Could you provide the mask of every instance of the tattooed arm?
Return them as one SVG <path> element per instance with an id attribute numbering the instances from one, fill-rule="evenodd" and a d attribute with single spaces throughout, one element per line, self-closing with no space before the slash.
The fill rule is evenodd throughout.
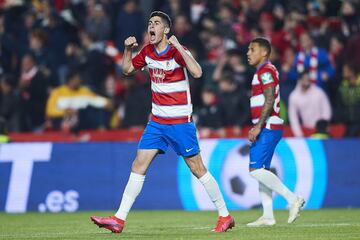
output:
<path id="1" fill-rule="evenodd" d="M 260 117 L 258 122 L 249 132 L 248 139 L 252 142 L 256 141 L 257 136 L 259 135 L 263 126 L 266 122 L 266 121 L 269 117 L 273 109 L 274 104 L 275 100 L 275 87 L 268 87 L 264 89 L 264 93 L 265 101 L 262 110 L 261 117 Z"/>

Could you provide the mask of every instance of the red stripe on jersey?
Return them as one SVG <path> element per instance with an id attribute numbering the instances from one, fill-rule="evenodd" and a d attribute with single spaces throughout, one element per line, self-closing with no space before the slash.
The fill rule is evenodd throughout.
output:
<path id="1" fill-rule="evenodd" d="M 152 102 L 158 105 L 184 105 L 188 104 L 187 97 L 187 92 L 182 92 L 167 93 L 162 93 L 152 92 Z"/>
<path id="2" fill-rule="evenodd" d="M 160 75 L 164 74 L 164 79 L 163 79 L 160 81 L 166 83 L 179 81 L 184 80 L 185 80 L 185 75 L 183 66 L 172 70 L 165 71 L 157 69 L 149 69 L 149 73 L 151 81 L 155 82 L 159 82 L 159 77 L 158 79 L 159 72 L 156 71 L 162 71 Z"/>
<path id="3" fill-rule="evenodd" d="M 273 130 L 283 130 L 283 124 L 270 124 L 270 129 Z"/>
<path id="4" fill-rule="evenodd" d="M 259 87 L 256 86 L 252 88 L 252 96 L 255 96 L 263 94 L 263 91 L 261 86 L 259 84 Z"/>
<path id="5" fill-rule="evenodd" d="M 263 106 L 259 106 L 257 107 L 252 107 L 251 109 L 251 113 L 252 119 L 257 119 L 261 117 L 261 114 Z"/>
<path id="6" fill-rule="evenodd" d="M 190 117 L 190 121 L 189 122 L 189 117 L 185 117 L 169 118 L 165 118 L 156 116 L 152 114 L 151 115 L 151 120 L 153 120 L 155 122 L 162 124 L 175 124 L 191 122 L 192 121 L 192 117 Z"/>
<path id="7" fill-rule="evenodd" d="M 252 119 L 257 119 L 261 117 L 262 110 L 263 106 L 259 106 L 257 107 L 252 107 L 251 109 L 251 113 Z M 270 115 L 271 116 L 280 116 L 278 112 L 277 114 L 274 110 Z"/>

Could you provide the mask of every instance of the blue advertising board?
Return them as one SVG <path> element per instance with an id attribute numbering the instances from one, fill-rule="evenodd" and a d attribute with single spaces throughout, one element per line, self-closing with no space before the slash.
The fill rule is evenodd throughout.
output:
<path id="1" fill-rule="evenodd" d="M 117 209 L 130 172 L 132 161 L 136 154 L 137 142 L 110 142 L 108 143 L 13 143 L 0 145 L 0 211 L 11 212 L 24 212 L 28 211 L 51 212 L 87 210 L 106 210 Z M 273 160 L 273 170 L 285 183 L 290 189 L 303 196 L 307 201 L 306 208 L 337 207 L 360 207 L 360 180 L 357 176 L 360 168 L 360 140 L 317 140 L 289 138 L 281 141 L 276 150 Z M 169 149 L 167 153 L 159 156 L 154 160 L 147 174 L 143 189 L 132 208 L 136 209 L 175 209 L 198 210 L 213 210 L 214 206 L 199 182 L 190 172 L 182 158 Z M 260 202 L 257 190 L 257 182 L 248 174 L 248 142 L 243 139 L 213 139 L 200 141 L 201 153 L 205 164 L 218 182 L 226 202 L 230 209 L 247 209 L 259 206 Z M 286 203 L 280 196 L 274 195 L 274 207 L 280 209 L 286 208 Z"/>

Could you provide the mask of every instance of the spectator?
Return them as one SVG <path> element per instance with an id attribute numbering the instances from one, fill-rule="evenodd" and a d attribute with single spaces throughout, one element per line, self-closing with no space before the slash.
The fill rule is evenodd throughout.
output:
<path id="1" fill-rule="evenodd" d="M 283 58 L 281 64 L 280 71 L 280 84 L 281 86 L 280 91 L 280 95 L 286 106 L 288 106 L 288 101 L 290 93 L 293 91 L 296 85 L 296 82 L 289 79 L 289 73 L 294 62 L 295 56 L 295 50 L 292 48 L 287 48 L 283 54 Z"/>
<path id="2" fill-rule="evenodd" d="M 122 128 L 143 128 L 147 123 L 149 119 L 149 115 L 151 111 L 151 95 L 149 89 L 149 80 L 147 76 L 140 72 L 135 75 L 133 79 L 126 79 L 124 82 L 126 91 L 125 93 L 124 108 L 125 106 L 123 119 L 121 125 Z"/>
<path id="3" fill-rule="evenodd" d="M 106 77 L 107 65 L 107 59 L 103 51 L 105 47 L 100 43 L 95 41 L 95 38 L 90 34 L 86 32 L 81 32 L 80 37 L 81 43 L 84 51 L 79 62 L 81 63 L 82 77 L 84 84 L 85 85 L 97 93 L 103 93 L 104 89 L 104 82 Z"/>
<path id="4" fill-rule="evenodd" d="M 200 40 L 197 33 L 193 31 L 192 26 L 189 22 L 188 17 L 184 14 L 180 14 L 175 17 L 173 30 L 174 34 L 183 45 L 188 47 L 188 48 L 192 47 L 197 50 L 198 60 L 202 60 L 204 56 L 204 50 L 203 45 Z"/>
<path id="5" fill-rule="evenodd" d="M 346 124 L 347 130 L 344 136 L 351 137 L 358 137 L 360 132 L 360 76 L 359 71 L 357 71 L 353 65 L 349 64 L 345 64 L 343 68 L 343 75 L 344 79 L 341 84 L 339 90 L 339 97 L 338 113 L 340 113 L 340 120 Z"/>
<path id="6" fill-rule="evenodd" d="M 46 34 L 44 37 L 46 37 L 46 50 L 48 53 L 47 59 L 45 59 L 46 63 L 42 65 L 44 65 L 51 70 L 50 75 L 52 79 L 52 85 L 57 86 L 64 82 L 66 71 L 66 55 L 65 50 L 67 45 L 76 35 L 73 31 L 74 29 L 68 24 L 56 13 L 51 11 L 48 14 L 47 18 L 43 21 L 45 25 L 43 29 Z"/>
<path id="7" fill-rule="evenodd" d="M 48 38 L 47 34 L 44 30 L 39 28 L 40 29 L 35 29 L 30 33 L 29 38 L 29 47 L 30 52 L 34 57 L 34 61 L 35 59 L 36 63 L 41 70 L 45 77 L 49 77 L 49 78 L 53 77 L 51 80 L 52 85 L 57 85 L 57 79 L 53 79 L 57 76 L 52 75 L 55 73 L 55 65 L 54 63 L 55 57 L 50 53 L 46 47 L 46 42 Z"/>
<path id="8" fill-rule="evenodd" d="M 329 130 L 329 126 L 328 128 L 329 122 L 326 120 L 318 120 L 316 123 L 316 128 L 315 133 L 311 135 L 311 138 L 320 139 L 328 139 L 330 137 Z"/>
<path id="9" fill-rule="evenodd" d="M 111 104 L 109 100 L 96 94 L 86 87 L 82 85 L 82 81 L 80 73 L 76 70 L 70 70 L 68 73 L 65 84 L 54 89 L 51 93 L 46 106 L 46 115 L 50 122 L 51 127 L 56 130 L 60 129 L 64 131 L 105 128 L 108 125 L 109 115 L 105 110 L 110 108 Z"/>
<path id="10" fill-rule="evenodd" d="M 124 46 L 123 41 L 129 36 L 133 36 L 137 39 L 142 39 L 142 34 L 145 29 L 144 19 L 142 14 L 138 8 L 138 0 L 126 0 L 124 6 L 120 11 L 118 15 L 117 23 L 116 28 L 116 43 L 117 47 L 120 51 L 124 51 Z"/>
<path id="11" fill-rule="evenodd" d="M 219 21 L 217 24 L 218 30 L 221 35 L 226 39 L 235 39 L 235 34 L 232 28 L 232 25 L 234 21 L 235 17 L 234 7 L 229 3 L 221 3 L 219 7 Z"/>
<path id="12" fill-rule="evenodd" d="M 101 41 L 108 40 L 110 36 L 111 31 L 111 27 L 110 20 L 107 16 L 102 5 L 97 3 L 94 7 L 92 14 L 89 15 L 86 21 L 86 31 L 93 36 L 97 40 Z"/>
<path id="13" fill-rule="evenodd" d="M 242 127 L 249 122 L 249 107 L 248 97 L 245 91 L 237 87 L 231 75 L 227 73 L 220 79 L 219 86 L 220 91 L 219 98 L 219 106 L 222 124 L 222 127 L 228 127 L 232 128 L 235 135 L 238 136 L 241 134 Z"/>
<path id="14" fill-rule="evenodd" d="M 161 7 L 155 7 L 155 9 L 161 9 L 163 12 L 168 13 L 171 18 L 175 18 L 176 16 L 180 15 L 185 12 L 189 13 L 190 5 L 189 7 L 190 0 L 165 0 Z"/>
<path id="15" fill-rule="evenodd" d="M 243 61 L 241 54 L 235 49 L 231 49 L 221 56 L 220 56 L 218 64 L 217 64 L 213 74 L 213 80 L 217 82 L 219 81 L 225 72 L 226 72 L 232 75 L 236 85 L 242 89 L 250 90 L 250 85 L 248 79 L 252 78 L 251 77 L 247 67 L 246 66 Z"/>
<path id="16" fill-rule="evenodd" d="M 301 73 L 296 87 L 290 95 L 289 100 L 289 106 L 288 110 L 291 129 L 295 137 L 303 137 L 304 135 L 301 127 L 301 123 L 306 128 L 314 128 L 318 120 L 323 119 L 329 121 L 331 118 L 331 109 L 328 97 L 327 96 L 322 89 L 312 83 L 308 72 L 306 71 Z"/>
<path id="17" fill-rule="evenodd" d="M 343 32 L 346 36 L 350 36 L 356 33 L 360 33 L 360 18 L 357 12 L 356 6 L 356 2 L 357 2 L 358 5 L 358 1 L 355 1 L 345 0 L 346 1 L 342 1 L 341 9 L 340 9 L 343 21 L 344 21 Z"/>
<path id="18" fill-rule="evenodd" d="M 49 84 L 47 79 L 36 63 L 34 58 L 31 54 L 27 54 L 22 58 L 21 67 L 21 73 L 18 86 L 20 93 L 20 98 L 21 118 L 21 131 L 36 131 L 43 130 L 43 125 L 45 121 L 45 108 Z"/>
<path id="19" fill-rule="evenodd" d="M 6 120 L 7 130 L 11 132 L 20 132 L 20 117 L 19 104 L 20 100 L 19 96 L 14 87 L 16 83 L 14 78 L 10 75 L 6 75 L 1 78 L 0 89 L 0 116 L 5 122 Z"/>
<path id="20" fill-rule="evenodd" d="M 205 138 L 210 136 L 211 131 L 216 131 L 220 129 L 222 125 L 221 124 L 222 118 L 221 120 L 221 115 L 218 103 L 217 95 L 213 89 L 209 87 L 205 87 L 202 91 L 201 95 L 203 104 L 198 111 L 198 118 L 197 125 L 200 129 L 199 133 L 201 137 L 205 137 Z"/>
<path id="21" fill-rule="evenodd" d="M 315 45 L 313 40 L 309 33 L 305 32 L 300 37 L 301 51 L 297 53 L 294 62 L 291 72 L 289 74 L 290 79 L 294 80 L 298 80 L 298 74 L 308 68 L 310 80 L 318 86 L 327 91 L 327 82 L 331 80 L 335 72 L 333 67 L 330 62 L 328 54 L 326 50 Z"/>

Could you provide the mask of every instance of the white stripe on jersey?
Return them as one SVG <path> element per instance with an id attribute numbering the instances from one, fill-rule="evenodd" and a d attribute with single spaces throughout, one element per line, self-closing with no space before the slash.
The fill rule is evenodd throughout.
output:
<path id="1" fill-rule="evenodd" d="M 258 94 L 260 95 L 252 96 L 250 99 L 250 104 L 251 108 L 256 107 L 263 106 L 265 102 L 265 98 L 263 94 Z"/>
<path id="2" fill-rule="evenodd" d="M 173 70 L 177 68 L 178 68 L 182 67 L 176 62 L 174 58 L 167 60 L 159 61 L 161 60 L 155 60 L 147 56 L 145 56 L 145 61 L 147 64 L 148 68 L 157 69 L 161 69 L 167 71 Z"/>
<path id="3" fill-rule="evenodd" d="M 265 127 L 269 129 L 270 129 L 270 124 L 283 124 L 284 121 L 279 117 L 277 116 L 271 116 L 267 119 L 266 124 L 266 126 Z M 252 119 L 252 123 L 255 124 L 257 124 L 259 120 L 259 118 L 255 118 L 257 119 Z"/>
<path id="4" fill-rule="evenodd" d="M 258 76 L 259 75 L 255 74 L 252 80 L 252 84 L 253 86 L 261 84 L 260 83 L 260 82 L 258 78 Z"/>
<path id="5" fill-rule="evenodd" d="M 152 103 L 152 114 L 159 117 L 169 118 L 182 117 L 187 117 L 191 115 L 192 111 L 192 104 L 184 105 L 164 106 L 160 106 L 154 103 Z"/>
<path id="6" fill-rule="evenodd" d="M 284 122 L 280 117 L 276 116 L 270 116 L 267 121 L 266 124 L 266 126 L 265 127 L 269 129 L 271 129 L 270 126 L 271 124 L 278 125 L 282 125 Z"/>
<path id="7" fill-rule="evenodd" d="M 182 80 L 182 81 L 166 83 L 159 83 L 151 82 L 151 88 L 153 92 L 162 93 L 183 92 L 188 91 L 189 91 L 188 81 L 186 80 Z"/>

